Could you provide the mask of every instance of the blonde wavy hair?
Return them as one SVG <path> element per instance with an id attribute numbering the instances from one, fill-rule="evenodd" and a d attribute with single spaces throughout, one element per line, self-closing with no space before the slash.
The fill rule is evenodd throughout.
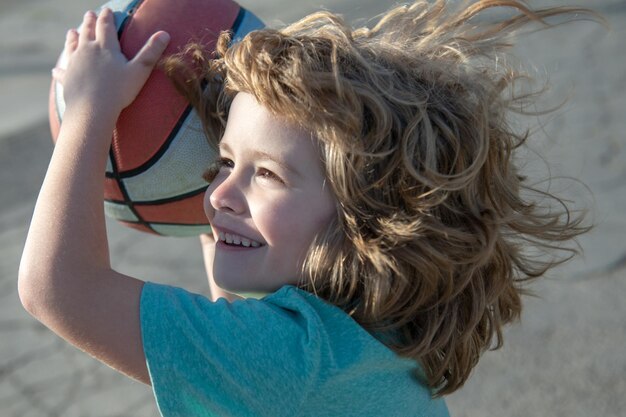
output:
<path id="1" fill-rule="evenodd" d="M 338 15 L 320 11 L 281 29 L 256 30 L 234 45 L 228 32 L 220 34 L 214 56 L 206 53 L 202 45 L 195 44 L 165 62 L 166 71 L 200 114 L 209 140 L 217 145 L 224 129 L 230 103 L 237 92 L 249 92 L 269 111 L 311 131 L 319 141 L 327 179 L 338 202 L 338 217 L 318 235 L 303 266 L 307 278 L 300 286 L 345 310 L 350 316 L 401 356 L 415 359 L 422 367 L 434 395 L 445 395 L 461 387 L 485 350 L 502 346 L 502 326 L 520 317 L 525 283 L 572 256 L 576 250 L 565 243 L 587 230 L 581 213 L 570 210 L 563 199 L 529 186 L 514 164 L 514 151 L 527 141 L 528 131 L 514 131 L 510 115 L 528 112 L 540 91 L 524 92 L 517 87 L 528 75 L 510 65 L 506 52 L 512 44 L 511 36 L 530 23 L 549 28 L 548 20 L 557 15 L 572 20 L 596 16 L 587 10 L 564 8 L 533 10 L 518 0 L 483 0 L 450 8 L 447 1 L 420 1 L 390 10 L 371 28 L 352 29 Z M 526 198 L 530 191 L 543 198 L 544 204 Z M 487 12 L 505 6 L 509 14 Z M 538 258 L 537 251 L 554 254 Z M 558 204 L 547 205 L 546 198 Z"/>

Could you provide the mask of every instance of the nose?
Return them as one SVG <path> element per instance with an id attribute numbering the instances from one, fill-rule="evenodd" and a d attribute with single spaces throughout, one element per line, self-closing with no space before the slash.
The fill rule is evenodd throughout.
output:
<path id="1" fill-rule="evenodd" d="M 235 214 L 240 214 L 245 212 L 246 206 L 244 193 L 242 187 L 238 182 L 238 178 L 232 173 L 227 176 L 218 175 L 209 186 L 206 192 L 208 199 L 209 204 L 213 210 L 228 212 Z M 208 201 L 205 197 L 205 202 Z"/>

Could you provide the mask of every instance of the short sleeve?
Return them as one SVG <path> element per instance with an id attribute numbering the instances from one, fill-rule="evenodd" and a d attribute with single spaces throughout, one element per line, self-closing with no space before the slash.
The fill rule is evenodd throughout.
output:
<path id="1" fill-rule="evenodd" d="M 163 417 L 184 416 L 295 416 L 314 382 L 319 366 L 319 348 L 314 314 L 310 314 L 305 305 L 272 303 L 270 296 L 260 300 L 252 299 L 240 300 L 230 303 L 222 299 L 213 302 L 205 297 L 178 288 L 146 282 L 141 296 L 141 322 L 144 351 L 157 404 Z"/>

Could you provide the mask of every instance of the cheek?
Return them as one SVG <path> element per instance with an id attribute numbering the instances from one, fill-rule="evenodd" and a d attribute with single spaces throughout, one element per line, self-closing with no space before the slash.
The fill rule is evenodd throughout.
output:
<path id="1" fill-rule="evenodd" d="M 294 207 L 282 199 L 273 199 L 266 200 L 265 199 L 255 204 L 250 204 L 251 213 L 251 217 L 256 227 L 268 244 L 273 245 L 277 245 L 284 241 L 288 234 L 287 231 L 292 228 L 295 222 Z"/>
<path id="2" fill-rule="evenodd" d="M 327 225 L 335 215 L 335 209 L 334 204 L 320 204 L 314 199 L 298 200 L 288 201 L 274 200 L 271 205 L 261 212 L 257 218 L 256 225 L 263 234 L 268 243 L 277 245 L 295 252 L 299 252 L 309 247 L 315 235 Z"/>

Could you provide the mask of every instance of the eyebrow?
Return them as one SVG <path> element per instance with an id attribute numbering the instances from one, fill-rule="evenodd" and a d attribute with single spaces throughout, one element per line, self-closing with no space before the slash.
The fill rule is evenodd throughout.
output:
<path id="1" fill-rule="evenodd" d="M 302 177 L 301 173 L 283 160 L 280 159 L 269 153 L 256 149 L 252 151 L 252 156 L 256 159 L 266 160 L 273 162 L 285 170 L 290 172 L 300 177 Z M 233 153 L 232 150 L 228 144 L 222 142 L 219 145 L 220 150 L 224 150 L 230 153 Z"/>

